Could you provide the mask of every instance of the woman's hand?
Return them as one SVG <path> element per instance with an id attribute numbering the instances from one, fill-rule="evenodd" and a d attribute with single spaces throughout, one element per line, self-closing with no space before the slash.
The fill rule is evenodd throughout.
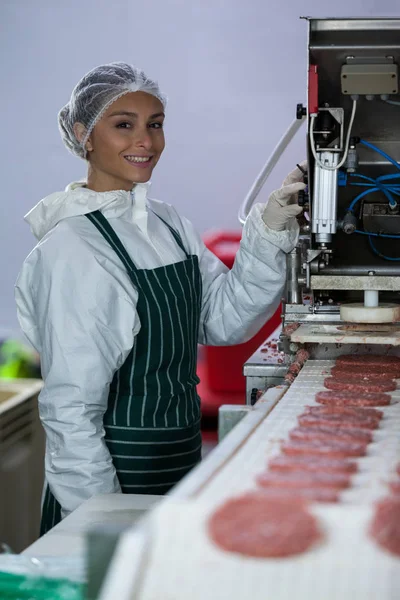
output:
<path id="1" fill-rule="evenodd" d="M 304 173 L 297 166 L 285 179 L 281 188 L 272 192 L 266 205 L 262 216 L 263 220 L 268 227 L 273 230 L 280 231 L 284 230 L 291 219 L 298 216 L 303 210 L 297 203 L 298 192 L 305 189 L 306 185 L 303 181 Z M 307 171 L 307 162 L 305 161 L 299 164 L 303 170 Z"/>

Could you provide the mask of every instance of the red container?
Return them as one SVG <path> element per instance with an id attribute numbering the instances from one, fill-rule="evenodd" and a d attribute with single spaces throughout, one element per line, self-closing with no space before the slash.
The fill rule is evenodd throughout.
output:
<path id="1" fill-rule="evenodd" d="M 243 365 L 254 352 L 273 332 L 281 323 L 281 306 L 258 333 L 252 339 L 245 343 L 232 346 L 204 346 L 204 352 L 209 390 L 221 392 L 245 392 L 246 385 L 243 373 Z M 204 242 L 207 248 L 213 252 L 229 269 L 233 266 L 235 256 L 240 244 L 241 232 L 217 232 L 205 237 Z"/>

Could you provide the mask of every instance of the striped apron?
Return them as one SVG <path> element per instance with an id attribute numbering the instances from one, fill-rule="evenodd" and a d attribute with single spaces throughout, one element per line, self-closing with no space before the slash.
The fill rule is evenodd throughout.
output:
<path id="1" fill-rule="evenodd" d="M 154 494 L 165 494 L 201 460 L 200 401 L 195 388 L 199 381 L 196 372 L 198 332 L 202 295 L 202 286 L 198 257 L 187 253 L 179 233 L 157 215 L 170 231 L 171 239 L 187 256 L 183 261 L 149 270 L 137 269 L 114 230 L 101 212 L 97 211 L 86 215 L 119 257 L 138 293 L 137 311 L 141 325 L 133 347 L 123 366 L 116 372 L 110 387 L 107 411 L 104 416 L 105 441 L 110 453 L 123 493 Z M 41 534 L 45 533 L 61 520 L 61 507 L 47 485 L 42 511 Z"/>

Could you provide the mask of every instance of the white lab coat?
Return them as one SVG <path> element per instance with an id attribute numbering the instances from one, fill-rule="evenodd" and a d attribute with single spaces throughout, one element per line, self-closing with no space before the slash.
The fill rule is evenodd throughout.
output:
<path id="1" fill-rule="evenodd" d="M 99 209 L 109 221 L 139 269 L 150 269 L 180 261 L 185 257 L 166 226 L 154 215 L 153 210 L 179 231 L 187 251 L 198 256 L 203 284 L 203 296 L 199 343 L 215 345 L 236 344 L 250 339 L 276 310 L 283 292 L 286 268 L 285 253 L 290 251 L 297 241 L 298 229 L 295 219 L 290 229 L 280 232 L 269 230 L 261 218 L 263 206 L 255 204 L 244 226 L 243 238 L 231 272 L 206 247 L 190 222 L 179 215 L 171 205 L 147 198 L 148 184 L 138 185 L 131 192 L 117 191 L 99 193 L 86 189 L 79 183 L 69 185 L 65 192 L 52 194 L 40 202 L 25 218 L 39 242 L 23 264 L 15 289 L 19 322 L 25 335 L 40 354 L 44 386 L 39 399 L 40 416 L 46 432 L 45 474 L 52 492 L 61 504 L 63 518 L 93 494 L 121 492 L 109 452 L 104 441 L 103 416 L 106 409 L 110 382 L 132 348 L 141 325 L 136 311 L 137 293 L 118 257 L 84 214 Z"/>

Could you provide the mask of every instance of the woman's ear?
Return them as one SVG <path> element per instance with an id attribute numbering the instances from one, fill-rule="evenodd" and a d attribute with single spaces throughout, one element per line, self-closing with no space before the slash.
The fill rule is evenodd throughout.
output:
<path id="1" fill-rule="evenodd" d="M 79 142 L 82 142 L 85 137 L 86 133 L 86 128 L 82 123 L 78 122 L 73 125 L 73 129 L 75 136 Z M 86 151 L 90 152 L 94 150 L 93 149 L 90 138 L 89 136 L 85 146 Z"/>

